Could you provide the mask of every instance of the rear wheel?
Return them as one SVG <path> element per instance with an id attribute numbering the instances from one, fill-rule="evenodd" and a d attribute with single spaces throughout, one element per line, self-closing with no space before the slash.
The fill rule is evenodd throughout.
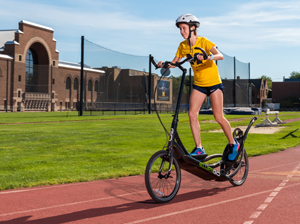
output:
<path id="1" fill-rule="evenodd" d="M 172 168 L 170 174 L 169 171 L 170 158 L 167 151 L 162 150 L 155 153 L 149 160 L 146 168 L 145 175 L 145 182 L 147 190 L 152 199 L 159 203 L 163 203 L 171 201 L 176 195 L 179 189 L 181 180 L 181 174 L 179 165 L 176 159 L 173 156 Z"/>
<path id="2" fill-rule="evenodd" d="M 228 176 L 231 177 L 230 183 L 235 186 L 239 186 L 243 184 L 246 181 L 248 173 L 249 166 L 248 161 L 248 157 L 246 151 L 244 150 L 242 154 L 241 152 L 236 161 L 231 164 L 231 168 L 229 171 L 229 172 Z"/>

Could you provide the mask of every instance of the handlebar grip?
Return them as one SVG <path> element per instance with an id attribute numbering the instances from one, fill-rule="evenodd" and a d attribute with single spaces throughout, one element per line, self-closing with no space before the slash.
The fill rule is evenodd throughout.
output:
<path id="1" fill-rule="evenodd" d="M 156 69 L 157 67 L 157 65 L 155 61 L 154 62 L 154 57 L 152 55 L 150 58 L 151 63 L 155 66 Z"/>
<path id="2" fill-rule="evenodd" d="M 202 51 L 204 60 L 207 60 L 208 58 L 208 56 L 204 49 L 200 48 L 198 48 Z"/>

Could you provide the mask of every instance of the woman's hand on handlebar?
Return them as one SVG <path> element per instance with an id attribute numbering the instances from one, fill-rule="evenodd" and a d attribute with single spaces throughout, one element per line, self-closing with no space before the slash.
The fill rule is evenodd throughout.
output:
<path id="1" fill-rule="evenodd" d="M 197 54 L 196 58 L 197 56 L 197 60 L 201 61 L 205 60 L 204 57 L 204 55 L 202 54 Z"/>
<path id="2" fill-rule="evenodd" d="M 176 63 L 181 61 L 181 58 L 175 57 L 171 62 L 167 61 L 166 62 L 162 61 L 160 61 L 157 63 L 157 67 L 160 68 L 174 68 L 176 67 Z"/>
<path id="3" fill-rule="evenodd" d="M 162 68 L 164 63 L 164 61 L 159 61 L 157 64 L 157 68 Z"/>
<path id="4" fill-rule="evenodd" d="M 173 68 L 177 66 L 172 65 L 173 63 L 168 61 L 164 62 L 165 61 L 160 61 L 159 63 L 158 61 L 157 68 Z"/>

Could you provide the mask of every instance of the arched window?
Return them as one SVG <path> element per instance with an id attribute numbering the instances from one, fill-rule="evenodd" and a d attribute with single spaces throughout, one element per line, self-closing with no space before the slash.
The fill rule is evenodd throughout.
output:
<path id="1" fill-rule="evenodd" d="M 74 90 L 78 90 L 78 78 L 75 78 L 74 81 Z"/>
<path id="2" fill-rule="evenodd" d="M 71 88 L 71 79 L 69 76 L 66 80 L 66 89 L 70 90 Z"/>
<path id="3" fill-rule="evenodd" d="M 97 92 L 98 92 L 98 87 L 99 83 L 97 79 L 95 82 L 95 84 L 94 91 Z"/>
<path id="4" fill-rule="evenodd" d="M 92 81 L 91 78 L 88 82 L 88 91 L 92 91 Z"/>
<path id="5" fill-rule="evenodd" d="M 36 54 L 34 50 L 33 49 L 29 49 L 27 53 L 26 60 L 26 82 L 25 91 L 28 92 L 36 92 L 38 91 L 38 87 L 37 82 L 38 84 L 37 69 L 37 65 L 38 63 Z"/>

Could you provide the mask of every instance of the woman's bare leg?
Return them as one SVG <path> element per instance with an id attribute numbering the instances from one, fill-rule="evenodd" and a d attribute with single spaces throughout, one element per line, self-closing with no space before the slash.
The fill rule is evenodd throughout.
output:
<path id="1" fill-rule="evenodd" d="M 201 143 L 200 130 L 200 125 L 198 119 L 199 111 L 206 97 L 206 95 L 202 93 L 197 90 L 193 89 L 192 93 L 190 97 L 189 108 L 189 113 L 190 125 L 193 137 L 194 137 L 194 139 L 196 147 L 202 147 Z"/>
<path id="2" fill-rule="evenodd" d="M 231 131 L 231 127 L 229 122 L 228 121 L 224 116 L 223 111 L 223 92 L 219 89 L 210 95 L 210 99 L 212 106 L 212 108 L 215 119 L 220 125 L 222 129 L 228 140 L 229 144 L 234 144 L 235 142 L 232 135 Z"/>

